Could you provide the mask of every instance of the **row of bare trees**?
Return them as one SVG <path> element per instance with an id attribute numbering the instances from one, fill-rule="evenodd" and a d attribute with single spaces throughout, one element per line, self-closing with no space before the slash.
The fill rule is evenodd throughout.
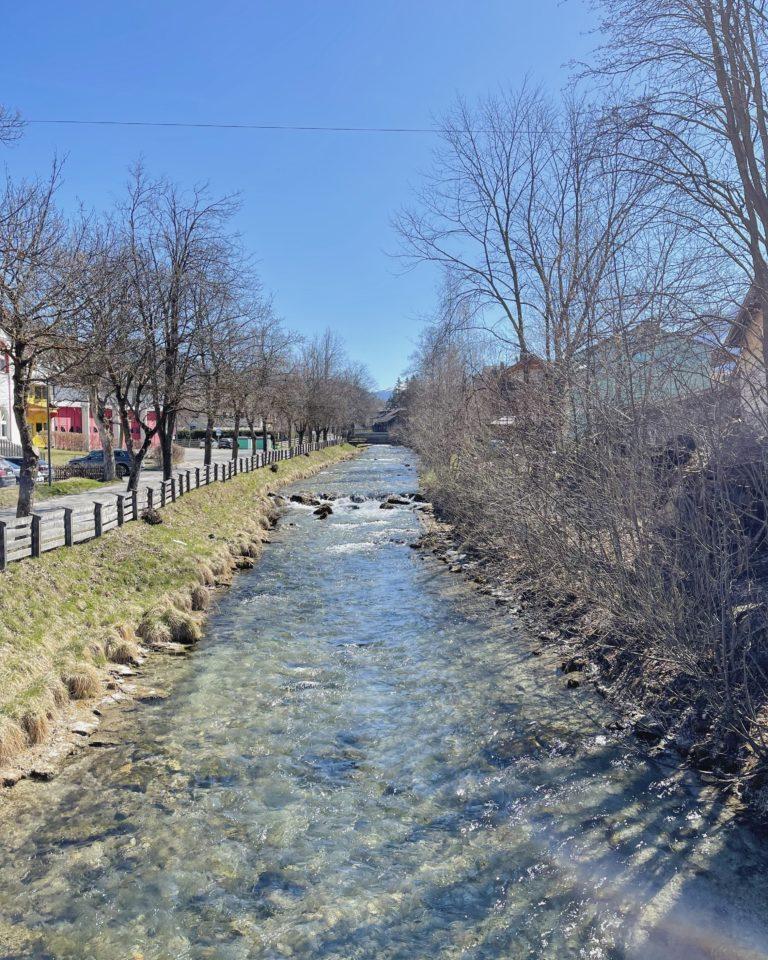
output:
<path id="1" fill-rule="evenodd" d="M 578 82 L 559 103 L 532 87 L 472 105 L 461 102 L 444 123 L 441 150 L 414 206 L 398 222 L 408 260 L 441 265 L 444 275 L 442 301 L 418 348 L 404 396 L 408 411 L 408 438 L 424 459 L 433 494 L 466 539 L 505 571 L 526 578 L 566 608 L 587 652 L 624 697 L 646 711 L 659 735 L 676 742 L 692 761 L 718 770 L 768 811 L 768 436 L 768 343 L 762 317 L 768 306 L 768 105 L 762 68 L 768 48 L 768 12 L 763 3 L 746 0 L 598 0 L 604 44 L 591 63 L 578 66 Z"/>
<path id="2" fill-rule="evenodd" d="M 107 216 L 81 216 L 75 221 L 65 218 L 55 204 L 62 170 L 55 163 L 48 178 L 17 182 L 6 176 L 0 192 L 0 335 L 7 346 L 13 382 L 13 409 L 23 453 L 17 514 L 25 517 L 32 510 L 39 458 L 26 412 L 31 388 L 40 378 L 87 391 L 104 452 L 106 479 L 114 479 L 113 430 L 117 425 L 130 459 L 129 489 L 135 489 L 148 451 L 159 444 L 164 477 L 171 476 L 174 439 L 181 416 L 205 422 L 205 461 L 210 463 L 214 426 L 222 415 L 234 422 L 233 456 L 237 455 L 237 440 L 246 426 L 255 445 L 257 431 L 277 430 L 303 439 L 310 431 L 316 437 L 347 428 L 368 415 L 371 403 L 367 371 L 348 362 L 340 341 L 329 332 L 308 342 L 287 330 L 266 297 L 231 223 L 238 204 L 234 197 L 213 198 L 205 187 L 186 191 L 164 179 L 150 177 L 140 164 L 132 170 L 123 198 Z M 9 137 L 16 133 L 15 119 L 6 113 Z"/>

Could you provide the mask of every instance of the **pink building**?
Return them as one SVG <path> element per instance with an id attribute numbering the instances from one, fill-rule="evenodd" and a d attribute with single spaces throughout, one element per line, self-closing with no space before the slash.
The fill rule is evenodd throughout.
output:
<path id="1" fill-rule="evenodd" d="M 52 439 L 54 448 L 88 451 L 101 448 L 101 441 L 96 423 L 93 417 L 89 401 L 74 393 L 61 390 L 56 392 L 52 417 Z M 115 415 L 113 434 L 117 447 L 124 447 L 124 441 L 119 423 L 116 416 L 111 409 L 107 408 L 106 415 L 110 420 Z M 132 417 L 131 433 L 134 443 L 141 443 L 142 431 L 138 422 Z M 156 421 L 156 414 L 152 411 L 142 413 L 145 420 L 151 427 Z M 159 446 L 159 436 L 154 436 L 151 446 Z"/>

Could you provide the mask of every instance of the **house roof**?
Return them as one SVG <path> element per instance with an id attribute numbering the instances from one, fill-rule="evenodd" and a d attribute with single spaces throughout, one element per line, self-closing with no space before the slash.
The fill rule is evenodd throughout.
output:
<path id="1" fill-rule="evenodd" d="M 405 412 L 403 408 L 395 408 L 394 410 L 384 413 L 383 411 L 374 421 L 375 424 L 386 424 L 391 423 L 398 418 L 397 417 Z"/>

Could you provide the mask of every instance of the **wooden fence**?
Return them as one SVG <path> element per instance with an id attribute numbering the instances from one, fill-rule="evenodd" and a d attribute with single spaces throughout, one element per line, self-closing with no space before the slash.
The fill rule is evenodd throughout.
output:
<path id="1" fill-rule="evenodd" d="M 12 442 L 9 440 L 4 438 L 0 438 L 0 457 L 15 456 L 22 456 L 22 449 L 20 445 Z"/>
<path id="2" fill-rule="evenodd" d="M 115 494 L 112 502 L 95 501 L 91 504 L 80 508 L 60 507 L 27 517 L 0 522 L 0 571 L 5 570 L 8 564 L 61 547 L 68 547 L 97 537 L 125 523 L 139 519 L 148 508 L 160 509 L 196 489 L 218 482 L 225 482 L 240 474 L 268 467 L 272 464 L 338 444 L 339 439 L 301 444 L 288 448 L 259 452 L 251 456 L 212 464 L 207 467 L 196 467 L 178 470 L 173 477 L 155 486 L 148 486 L 136 491 Z"/>

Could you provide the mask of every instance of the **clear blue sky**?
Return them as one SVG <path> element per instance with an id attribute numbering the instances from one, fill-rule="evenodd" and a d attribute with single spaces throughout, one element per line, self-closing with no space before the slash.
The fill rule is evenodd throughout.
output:
<path id="1" fill-rule="evenodd" d="M 593 46 L 586 32 L 591 24 L 584 0 L 135 0 L 119 3 L 87 0 L 4 4 L 1 27 L 5 38 L 0 65 L 0 99 L 30 119 L 172 120 L 313 125 L 426 126 L 449 107 L 457 92 L 470 99 L 521 81 L 527 73 L 556 90 L 566 81 L 565 63 Z M 389 387 L 406 364 L 422 317 L 433 308 L 437 276 L 427 267 L 405 275 L 388 253 L 398 248 L 390 223 L 428 163 L 434 139 L 429 135 L 344 134 L 30 125 L 21 143 L 3 155 L 13 174 L 45 171 L 54 152 L 66 158 L 63 204 L 72 205 L 80 198 L 88 208 L 106 208 L 122 187 L 129 164 L 142 155 L 150 171 L 187 183 L 208 180 L 216 193 L 243 192 L 243 206 L 237 224 L 258 261 L 261 275 L 286 323 L 306 334 L 330 325 L 344 337 L 353 358 L 366 362 L 381 387 Z"/>

